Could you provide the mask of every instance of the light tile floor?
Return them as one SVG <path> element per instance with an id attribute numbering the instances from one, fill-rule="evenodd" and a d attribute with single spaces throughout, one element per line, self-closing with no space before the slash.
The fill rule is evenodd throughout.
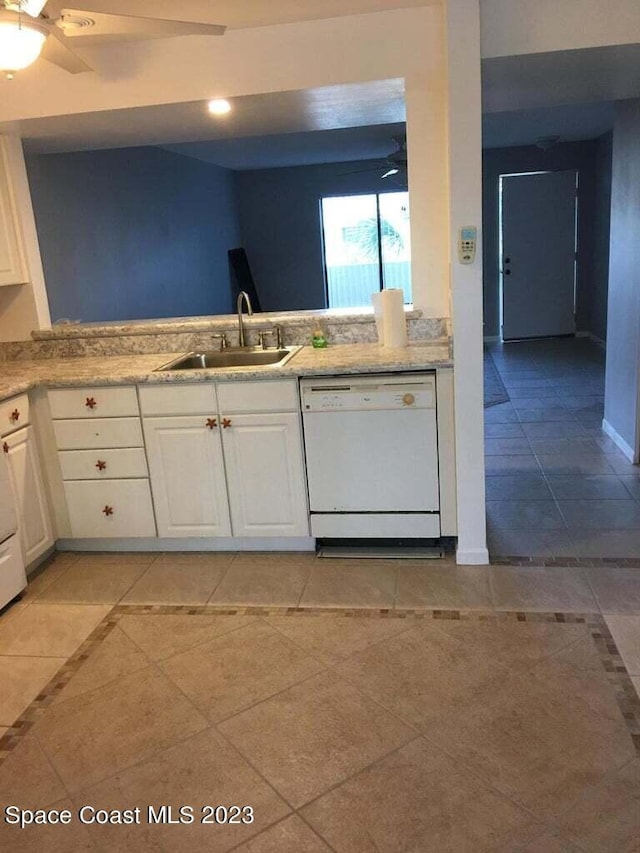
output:
<path id="1" fill-rule="evenodd" d="M 1 750 L 14 746 L 0 765 L 0 800 L 28 808 L 91 805 L 107 809 L 162 804 L 241 803 L 255 806 L 256 823 L 244 826 L 99 826 L 17 831 L 0 822 L 0 851 L 234 850 L 251 853 L 450 851 L 454 853 L 640 851 L 640 762 L 628 727 L 640 734 L 640 704 L 632 688 L 640 683 L 640 568 L 601 565 L 457 567 L 452 562 L 323 560 L 309 554 L 58 554 L 32 582 L 23 601 L 0 614 L 0 716 Z M 603 664 L 599 641 L 610 655 L 616 642 L 620 653 Z M 626 702 L 626 721 L 615 696 Z"/>
<path id="2" fill-rule="evenodd" d="M 604 391 L 604 353 L 597 345 L 584 338 L 565 338 L 494 345 L 488 348 L 511 401 L 485 409 L 488 546 L 492 555 L 551 557 L 600 557 L 623 558 L 640 556 L 640 467 L 631 464 L 602 430 Z"/>
<path id="3" fill-rule="evenodd" d="M 236 850 L 242 853 L 400 853 L 406 851 L 529 853 L 640 853 L 640 762 L 630 732 L 640 738 L 640 705 L 633 689 L 640 687 L 640 566 L 574 558 L 640 556 L 640 476 L 600 432 L 603 358 L 587 341 L 523 344 L 495 351 L 496 362 L 512 401 L 487 410 L 489 542 L 493 553 L 534 557 L 525 564 L 463 567 L 444 561 L 321 560 L 310 554 L 58 554 L 30 583 L 24 599 L 0 614 L 0 757 L 0 800 L 29 808 L 91 804 L 104 808 L 214 802 L 253 804 L 257 821 L 243 826 L 51 827 L 17 833 L 0 821 L 0 850 L 105 851 Z M 603 664 L 601 644 L 612 657 Z"/>

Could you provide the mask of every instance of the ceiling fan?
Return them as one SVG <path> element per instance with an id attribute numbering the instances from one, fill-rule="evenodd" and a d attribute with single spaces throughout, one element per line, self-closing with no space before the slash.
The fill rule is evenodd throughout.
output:
<path id="1" fill-rule="evenodd" d="M 15 72 L 29 66 L 40 56 L 71 73 L 78 73 L 92 70 L 90 66 L 74 52 L 68 43 L 75 39 L 89 36 L 99 42 L 117 40 L 147 39 L 187 35 L 222 35 L 225 31 L 225 26 L 185 21 L 159 19 L 154 17 L 112 14 L 84 9 L 64 9 L 50 16 L 44 11 L 47 0 L 0 0 L 0 70 L 11 80 Z"/>
<path id="2" fill-rule="evenodd" d="M 386 167 L 386 169 L 380 177 L 384 179 L 391 177 L 400 173 L 406 173 L 407 169 L 407 158 L 406 135 L 399 135 L 391 137 L 396 148 L 382 161 L 382 166 L 367 167 L 368 168 L 346 173 L 350 175 L 373 171 L 377 171 Z"/>
<path id="3" fill-rule="evenodd" d="M 383 179 L 397 174 L 403 170 L 406 172 L 407 168 L 407 158 L 406 135 L 391 137 L 396 146 L 396 150 L 387 155 L 386 162 L 389 168 L 381 177 Z"/>

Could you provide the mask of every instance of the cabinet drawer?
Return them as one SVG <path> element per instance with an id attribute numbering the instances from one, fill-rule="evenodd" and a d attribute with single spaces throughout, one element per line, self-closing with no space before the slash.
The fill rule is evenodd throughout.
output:
<path id="1" fill-rule="evenodd" d="M 98 448 L 143 447 L 142 431 L 139 417 L 121 418 L 98 419 L 90 421 L 77 419 L 71 420 L 58 420 L 53 422 L 54 431 L 58 450 L 65 450 Z"/>
<path id="2" fill-rule="evenodd" d="M 219 384 L 217 389 L 219 406 L 220 414 L 252 412 L 274 412 L 295 411 L 299 410 L 299 401 L 297 384 L 295 380 L 266 380 L 241 382 L 233 381 Z"/>
<path id="3" fill-rule="evenodd" d="M 145 386 L 139 386 L 140 406 L 143 415 L 168 415 L 215 414 L 217 409 L 216 389 L 214 383 L 200 383 L 196 385 L 186 385 L 175 383 L 161 385 Z"/>
<path id="4" fill-rule="evenodd" d="M 139 410 L 135 386 L 121 387 L 89 387 L 65 389 L 56 389 L 49 391 L 49 400 L 53 419 L 80 418 L 120 417 L 139 415 Z"/>
<path id="5" fill-rule="evenodd" d="M 156 535 L 155 523 L 148 480 L 135 480 L 81 481 L 66 481 L 64 485 L 71 527 L 72 536 L 76 538 L 127 537 L 152 537 Z"/>
<path id="6" fill-rule="evenodd" d="M 148 474 L 145 452 L 142 448 L 122 448 L 118 449 L 80 450 L 61 451 L 59 457 L 63 479 L 68 480 L 98 480 L 136 478 L 147 478 Z"/>
<path id="7" fill-rule="evenodd" d="M 23 394 L 4 401 L 0 405 L 0 435 L 5 435 L 29 423 L 30 414 L 29 411 L 29 399 L 27 394 Z"/>

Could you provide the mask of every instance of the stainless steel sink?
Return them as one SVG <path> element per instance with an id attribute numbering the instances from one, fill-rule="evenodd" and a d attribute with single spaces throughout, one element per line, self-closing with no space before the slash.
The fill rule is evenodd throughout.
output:
<path id="1" fill-rule="evenodd" d="M 197 370 L 209 368 L 218 369 L 241 367 L 281 367 L 301 349 L 300 345 L 280 348 L 244 347 L 229 347 L 225 349 L 199 352 L 189 352 L 159 367 L 155 371 L 184 370 Z"/>

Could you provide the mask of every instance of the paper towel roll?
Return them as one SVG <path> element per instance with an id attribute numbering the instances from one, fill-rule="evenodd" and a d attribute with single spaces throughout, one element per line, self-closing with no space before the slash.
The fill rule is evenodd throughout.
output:
<path id="1" fill-rule="evenodd" d="M 398 348 L 407 346 L 408 341 L 404 309 L 404 292 L 400 289 L 384 289 L 379 296 L 382 310 L 382 321 L 384 341 L 383 345 L 387 348 Z"/>

